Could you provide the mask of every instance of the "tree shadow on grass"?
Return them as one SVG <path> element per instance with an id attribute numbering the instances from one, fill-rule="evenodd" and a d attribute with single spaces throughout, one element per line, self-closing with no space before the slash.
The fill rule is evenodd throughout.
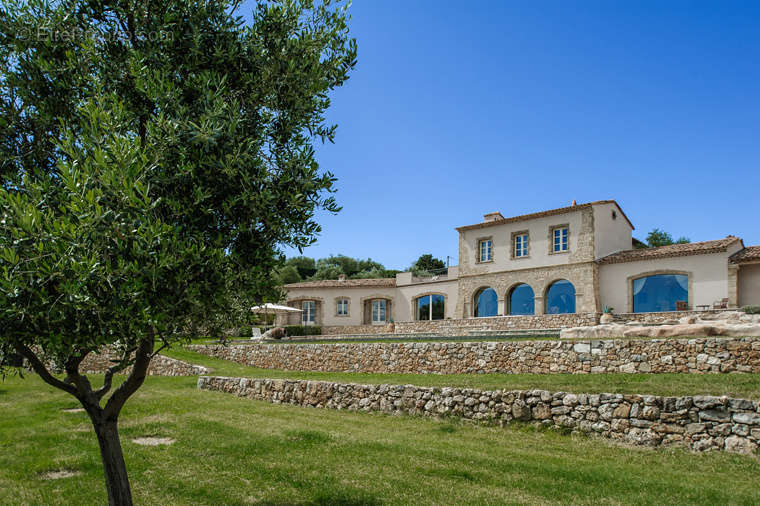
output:
<path id="1" fill-rule="evenodd" d="M 265 501 L 256 503 L 267 506 L 284 506 L 288 505 L 299 506 L 376 506 L 383 503 L 376 497 L 363 491 L 355 489 L 347 489 L 345 490 L 338 490 L 320 491 L 310 500 L 295 502 L 291 501 L 283 502 L 276 501 L 272 502 Z"/>

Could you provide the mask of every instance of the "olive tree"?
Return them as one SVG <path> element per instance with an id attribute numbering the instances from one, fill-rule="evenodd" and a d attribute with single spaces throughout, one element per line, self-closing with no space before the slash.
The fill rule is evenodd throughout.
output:
<path id="1" fill-rule="evenodd" d="M 312 243 L 320 228 L 314 218 L 316 210 L 339 211 L 333 196 L 335 177 L 317 164 L 313 143 L 334 140 L 335 126 L 325 122 L 330 92 L 344 83 L 355 64 L 356 46 L 348 31 L 346 6 L 328 1 L 291 0 L 256 2 L 247 21 L 239 15 L 239 3 L 227 0 L 6 0 L 0 13 L 0 366 L 19 353 L 45 382 L 77 398 L 90 417 L 99 442 L 110 504 L 131 504 L 131 493 L 116 424 L 123 405 L 143 384 L 151 358 L 164 347 L 193 335 L 200 327 L 211 333 L 240 296 L 262 301 L 278 290 L 269 273 L 281 262 L 283 246 L 302 248 Z M 96 386 L 80 370 L 82 360 L 107 347 L 119 355 Z M 123 381 L 113 380 L 122 371 Z"/>

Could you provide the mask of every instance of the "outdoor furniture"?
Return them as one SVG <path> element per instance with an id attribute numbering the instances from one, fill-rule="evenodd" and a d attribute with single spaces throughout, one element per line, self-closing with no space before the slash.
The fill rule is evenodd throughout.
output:
<path id="1" fill-rule="evenodd" d="M 675 303 L 676 307 L 676 311 L 687 311 L 688 309 L 688 302 L 686 301 L 676 301 Z"/>
<path id="2" fill-rule="evenodd" d="M 265 304 L 252 307 L 251 311 L 256 314 L 264 314 L 265 324 L 268 324 L 268 315 L 273 313 L 276 317 L 294 313 L 301 313 L 303 310 L 288 306 L 269 303 L 265 303 Z"/>
<path id="3" fill-rule="evenodd" d="M 713 304 L 713 309 L 726 309 L 728 305 L 728 298 L 724 298 L 719 301 L 715 301 Z"/>

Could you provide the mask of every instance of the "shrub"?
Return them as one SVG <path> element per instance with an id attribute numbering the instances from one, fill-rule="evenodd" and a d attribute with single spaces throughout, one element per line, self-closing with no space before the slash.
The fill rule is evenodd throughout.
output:
<path id="1" fill-rule="evenodd" d="M 758 305 L 753 305 L 749 306 L 745 306 L 741 308 L 741 311 L 748 314 L 760 314 L 760 306 Z"/>
<path id="2" fill-rule="evenodd" d="M 308 326 L 298 325 L 285 326 L 286 334 L 291 337 L 297 336 L 322 335 L 321 327 L 312 325 Z"/>

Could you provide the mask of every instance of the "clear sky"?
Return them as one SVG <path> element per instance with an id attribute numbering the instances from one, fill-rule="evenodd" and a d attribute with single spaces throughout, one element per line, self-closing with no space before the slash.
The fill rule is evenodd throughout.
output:
<path id="1" fill-rule="evenodd" d="M 698 242 L 738 234 L 748 246 L 760 244 L 760 2 L 594 1 L 491 2 L 354 0 L 351 26 L 359 47 L 358 66 L 348 83 L 334 94 L 330 120 L 339 125 L 336 143 L 319 148 L 320 164 L 338 177 L 338 200 L 344 210 L 337 215 L 319 215 L 323 230 L 318 243 L 303 252 L 312 257 L 340 254 L 377 260 L 390 268 L 405 268 L 423 252 L 456 262 L 458 236 L 454 227 L 480 222 L 484 213 L 500 211 L 505 217 L 601 199 L 616 199 L 635 225 L 634 236 L 642 239 L 654 226 Z"/>

